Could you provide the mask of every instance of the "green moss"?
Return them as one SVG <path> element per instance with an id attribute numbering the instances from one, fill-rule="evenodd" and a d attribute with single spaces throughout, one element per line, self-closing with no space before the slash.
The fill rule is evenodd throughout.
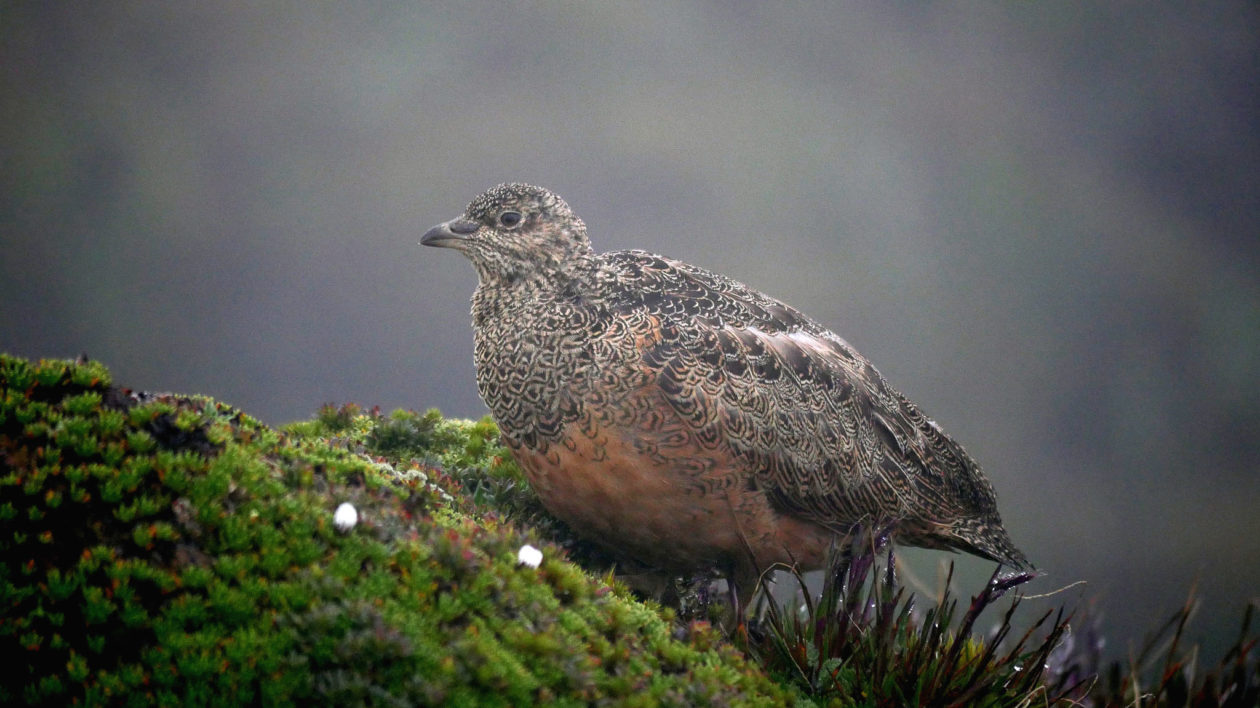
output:
<path id="1" fill-rule="evenodd" d="M 677 640 L 670 616 L 638 602 L 566 561 L 559 547 L 525 534 L 504 516 L 523 521 L 536 503 L 487 422 L 447 421 L 436 413 L 400 412 L 384 418 L 352 407 L 326 408 L 315 420 L 275 431 L 228 407 L 200 397 L 136 397 L 112 386 L 108 370 L 98 364 L 0 358 L 0 653 L 8 662 L 0 682 L 0 704 L 137 704 L 306 703 L 497 705 L 618 703 L 627 705 L 786 704 L 791 697 L 703 624 Z M 360 522 L 346 533 L 333 527 L 333 510 L 344 501 L 357 507 Z M 542 548 L 546 560 L 536 569 L 518 565 L 515 554 L 526 541 Z"/>

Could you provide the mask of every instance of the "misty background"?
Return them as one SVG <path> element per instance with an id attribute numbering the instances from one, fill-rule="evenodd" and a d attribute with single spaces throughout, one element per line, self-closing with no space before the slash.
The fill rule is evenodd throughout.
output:
<path id="1" fill-rule="evenodd" d="M 128 388 L 210 394 L 274 425 L 311 417 L 326 401 L 484 416 L 474 383 L 468 305 L 477 277 L 459 254 L 416 245 L 427 227 L 458 215 L 473 196 L 502 181 L 529 181 L 558 191 L 587 223 L 597 250 L 644 248 L 725 273 L 797 306 L 845 337 L 976 457 L 996 486 L 1008 530 L 1046 575 L 1027 590 L 1033 594 L 1087 581 L 1055 597 L 1030 600 L 1030 617 L 1058 604 L 1094 601 L 1115 657 L 1179 606 L 1196 580 L 1205 606 L 1188 633 L 1218 657 L 1260 584 L 1260 10 L 1256 4 L 1020 3 L 969 4 L 517 3 L 386 4 L 294 3 L 7 3 L 0 17 L 0 350 L 30 357 L 72 357 L 87 351 Z M 941 554 L 921 552 L 928 584 Z M 993 564 L 959 559 L 978 580 Z"/>

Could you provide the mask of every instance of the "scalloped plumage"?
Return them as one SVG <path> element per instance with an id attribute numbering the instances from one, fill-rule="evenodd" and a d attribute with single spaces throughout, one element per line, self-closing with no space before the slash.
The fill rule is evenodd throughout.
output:
<path id="1" fill-rule="evenodd" d="M 684 573 L 722 567 L 746 593 L 761 572 L 777 562 L 819 568 L 831 543 L 860 524 L 892 523 L 897 541 L 922 547 L 961 550 L 1020 568 L 1032 567 L 1002 527 L 993 488 L 971 457 L 844 340 L 790 306 L 719 274 L 643 251 L 594 253 L 583 223 L 558 196 L 540 187 L 507 183 L 476 197 L 462 216 L 428 231 L 422 243 L 456 248 L 471 259 L 480 277 L 472 307 L 478 387 L 506 441 L 549 509 L 580 532 L 614 551 L 664 571 Z"/>

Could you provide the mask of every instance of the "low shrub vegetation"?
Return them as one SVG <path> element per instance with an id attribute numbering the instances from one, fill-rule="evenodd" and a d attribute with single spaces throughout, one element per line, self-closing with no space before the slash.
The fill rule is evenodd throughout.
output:
<path id="1" fill-rule="evenodd" d="M 732 622 L 704 576 L 677 581 L 671 608 L 635 596 L 612 576 L 613 558 L 582 541 L 546 512 L 500 442 L 493 421 L 446 420 L 436 411 L 383 413 L 351 405 L 327 405 L 311 420 L 274 429 L 207 397 L 139 394 L 113 385 L 109 372 L 96 362 L 31 361 L 0 354 L 0 661 L 0 705 L 346 704 L 355 705 L 738 705 L 933 706 L 1149 705 L 1256 706 L 1260 700 L 1254 608 L 1247 608 L 1236 643 L 1217 665 L 1209 666 L 1182 639 L 1194 602 L 1175 613 L 1127 663 L 1102 666 L 1095 624 L 1064 609 L 1024 618 L 1018 595 L 1029 575 L 995 576 L 965 606 L 952 596 L 916 599 L 898 582 L 879 528 L 836 552 L 821 593 L 781 606 L 765 603 L 749 622 Z M 519 561 L 525 544 L 542 550 L 538 567 Z"/>

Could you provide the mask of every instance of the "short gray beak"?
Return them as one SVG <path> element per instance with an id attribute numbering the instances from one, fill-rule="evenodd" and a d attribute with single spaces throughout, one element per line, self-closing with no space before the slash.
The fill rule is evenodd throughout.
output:
<path id="1" fill-rule="evenodd" d="M 460 217 L 433 227 L 425 233 L 420 241 L 421 245 L 441 247 L 447 247 L 455 245 L 453 242 L 463 241 L 480 228 L 480 224 Z"/>

